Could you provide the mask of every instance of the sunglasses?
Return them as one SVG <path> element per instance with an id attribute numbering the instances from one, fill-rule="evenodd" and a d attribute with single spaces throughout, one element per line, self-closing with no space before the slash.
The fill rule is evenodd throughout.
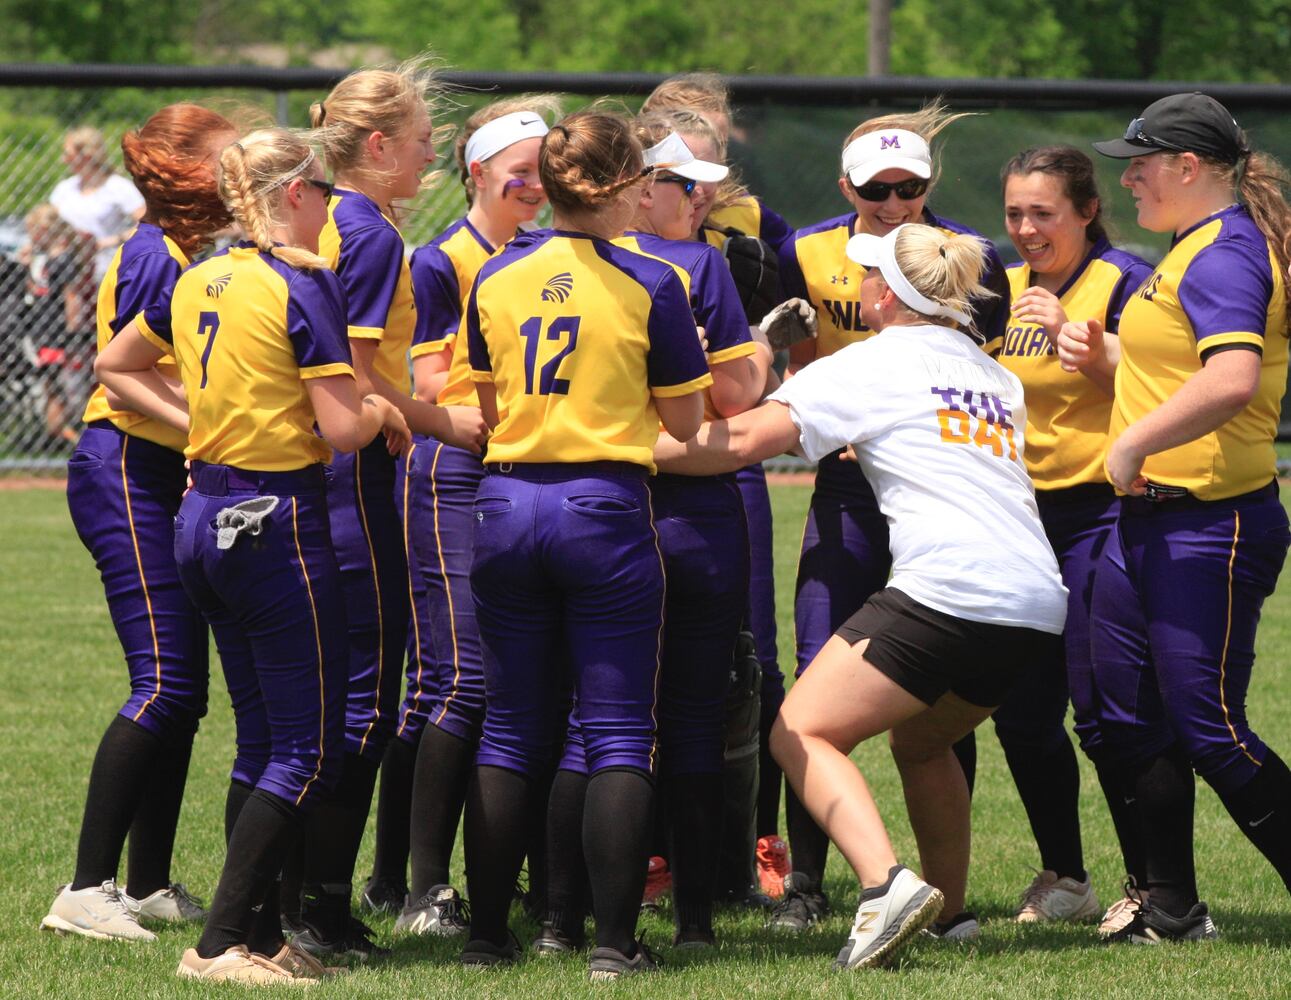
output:
<path id="1" fill-rule="evenodd" d="M 1184 148 L 1174 143 L 1160 139 L 1143 131 L 1144 118 L 1140 117 L 1133 120 L 1128 126 L 1123 137 L 1125 141 L 1136 144 L 1149 145 L 1174 151 L 1187 152 Z"/>
<path id="2" fill-rule="evenodd" d="M 929 185 L 929 179 L 913 177 L 902 181 L 893 183 L 874 181 L 870 181 L 862 185 L 852 185 L 854 192 L 862 199 L 869 202 L 885 202 L 891 193 L 895 192 L 900 200 L 907 201 L 917 199 L 926 193 Z"/>
<path id="3" fill-rule="evenodd" d="M 669 183 L 681 185 L 685 195 L 690 196 L 697 186 L 697 181 L 674 174 L 661 174 L 656 176 L 656 183 Z"/>
<path id="4" fill-rule="evenodd" d="M 316 188 L 322 192 L 325 199 L 330 199 L 333 195 L 335 187 L 334 183 L 322 180 L 311 178 L 304 178 L 305 182 L 311 186 Z"/>

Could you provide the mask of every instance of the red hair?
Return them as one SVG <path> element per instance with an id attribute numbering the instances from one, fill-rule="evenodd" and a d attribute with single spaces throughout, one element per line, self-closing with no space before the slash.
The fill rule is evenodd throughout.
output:
<path id="1" fill-rule="evenodd" d="M 140 128 L 124 134 L 121 143 L 125 165 L 146 203 L 146 219 L 159 227 L 191 257 L 218 231 L 232 223 L 232 217 L 218 194 L 212 152 L 218 152 L 220 135 L 226 134 L 230 143 L 236 140 L 237 128 L 222 115 L 196 104 L 180 103 L 163 107 Z"/>

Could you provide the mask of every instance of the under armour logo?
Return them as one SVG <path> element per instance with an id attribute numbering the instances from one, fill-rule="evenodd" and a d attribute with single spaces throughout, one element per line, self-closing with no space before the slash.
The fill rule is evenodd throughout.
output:
<path id="1" fill-rule="evenodd" d="M 849 277 L 845 275 L 836 275 L 830 277 L 830 284 L 838 284 L 849 285 Z"/>
<path id="2" fill-rule="evenodd" d="M 898 135 L 880 136 L 880 150 L 893 149 L 900 149 L 900 141 Z"/>

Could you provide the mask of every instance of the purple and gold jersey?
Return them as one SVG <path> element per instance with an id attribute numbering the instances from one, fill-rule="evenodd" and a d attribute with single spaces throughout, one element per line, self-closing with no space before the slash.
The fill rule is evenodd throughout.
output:
<path id="1" fill-rule="evenodd" d="M 856 231 L 857 213 L 850 213 L 797 230 L 786 242 L 780 252 L 779 267 L 781 285 L 786 298 L 799 298 L 809 301 L 817 313 L 818 326 L 816 357 L 825 357 L 849 344 L 867 339 L 874 333 L 862 322 L 859 290 L 864 270 L 846 256 L 845 245 Z M 1003 335 L 1009 313 L 1009 287 L 1001 260 L 992 243 L 974 231 L 954 221 L 937 216 L 925 208 L 921 222 L 952 234 L 968 234 L 980 239 L 986 250 L 987 263 L 981 282 L 994 296 L 973 302 L 973 325 L 983 340 L 989 342 Z"/>
<path id="2" fill-rule="evenodd" d="M 414 358 L 439 350 L 450 350 L 449 373 L 436 401 L 441 405 L 480 405 L 470 373 L 469 355 L 465 338 L 458 335 L 466 300 L 479 270 L 496 250 L 464 216 L 412 255 L 411 270 L 418 317 L 412 352 Z"/>
<path id="3" fill-rule="evenodd" d="M 752 195 L 747 195 L 729 204 L 712 210 L 700 231 L 701 238 L 721 250 L 727 237 L 725 229 L 734 229 L 749 236 L 755 236 L 768 243 L 777 254 L 782 247 L 793 235 L 793 229 L 779 214 L 766 207 L 762 200 Z"/>
<path id="4" fill-rule="evenodd" d="M 1141 473 L 1153 482 L 1184 487 L 1202 500 L 1217 500 L 1250 492 L 1268 484 L 1276 473 L 1274 443 L 1287 376 L 1286 293 L 1284 278 L 1268 242 L 1244 207 L 1232 206 L 1203 220 L 1176 238 L 1171 251 L 1124 306 L 1120 326 L 1121 359 L 1117 370 L 1110 440 L 1115 440 L 1127 427 L 1161 405 L 1201 368 L 1209 353 L 1221 349 L 1248 349 L 1261 353 L 1262 363 L 1257 391 L 1248 406 L 1221 427 L 1190 442 L 1148 457 Z"/>
<path id="5" fill-rule="evenodd" d="M 115 253 L 99 289 L 96 309 L 97 349 L 101 352 L 113 337 L 150 304 L 170 292 L 183 269 L 188 266 L 188 259 L 181 249 L 155 225 L 143 221 Z M 178 451 L 184 451 L 186 438 L 183 432 L 135 412 L 115 410 L 108 404 L 104 387 L 98 384 L 90 397 L 83 418 L 85 424 L 106 419 L 122 431 Z M 171 378 L 178 378 L 173 361 L 167 356 L 159 362 L 158 368 Z"/>
<path id="6" fill-rule="evenodd" d="M 346 305 L 349 338 L 378 341 L 374 371 L 399 392 L 410 393 L 409 353 L 416 317 L 409 267 L 400 231 L 371 198 L 355 191 L 337 188 L 329 204 L 329 220 L 319 237 L 320 252 L 340 279 Z"/>
<path id="7" fill-rule="evenodd" d="M 1042 326 L 1011 316 L 1004 335 L 984 345 L 984 349 L 1020 379 L 1026 392 L 1027 414 L 1025 461 L 1037 489 L 1060 489 L 1084 483 L 1104 482 L 1103 462 L 1113 400 L 1083 375 L 1064 371 Z M 1098 241 L 1057 295 L 1069 320 L 1098 319 L 1109 333 L 1117 332 L 1123 307 L 1151 271 L 1151 266 L 1137 256 L 1114 248 L 1105 238 Z M 1012 265 L 1006 270 L 1014 301 L 1033 284 L 1031 269 L 1024 264 Z"/>
<path id="8" fill-rule="evenodd" d="M 330 460 L 331 448 L 314 431 L 315 416 L 303 380 L 336 375 L 353 375 L 345 319 L 345 297 L 335 273 L 324 270 L 297 270 L 246 242 L 188 268 L 174 285 L 173 292 L 149 306 L 136 321 L 143 336 L 176 359 L 188 404 L 190 425 L 185 457 L 254 471 L 287 471 Z"/>
<path id="9" fill-rule="evenodd" d="M 473 380 L 494 383 L 501 419 L 489 443 L 489 462 L 576 463 L 608 460 L 640 464 L 653 470 L 653 446 L 658 434 L 658 418 L 651 397 L 679 397 L 712 384 L 684 286 L 672 266 L 591 236 L 548 229 L 520 235 L 482 267 L 468 301 L 465 322 Z"/>

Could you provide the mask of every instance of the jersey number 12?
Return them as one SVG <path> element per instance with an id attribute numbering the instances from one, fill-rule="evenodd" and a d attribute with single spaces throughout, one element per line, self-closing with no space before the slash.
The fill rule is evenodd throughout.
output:
<path id="1" fill-rule="evenodd" d="M 532 317 L 521 325 L 519 332 L 525 343 L 524 354 L 526 395 L 568 394 L 570 380 L 555 377 L 563 360 L 575 350 L 581 318 L 577 316 L 561 316 L 553 320 L 547 328 L 545 340 L 557 341 L 567 334 L 567 341 L 561 349 L 540 367 L 535 384 L 535 371 L 540 342 L 542 338 L 542 317 Z"/>

